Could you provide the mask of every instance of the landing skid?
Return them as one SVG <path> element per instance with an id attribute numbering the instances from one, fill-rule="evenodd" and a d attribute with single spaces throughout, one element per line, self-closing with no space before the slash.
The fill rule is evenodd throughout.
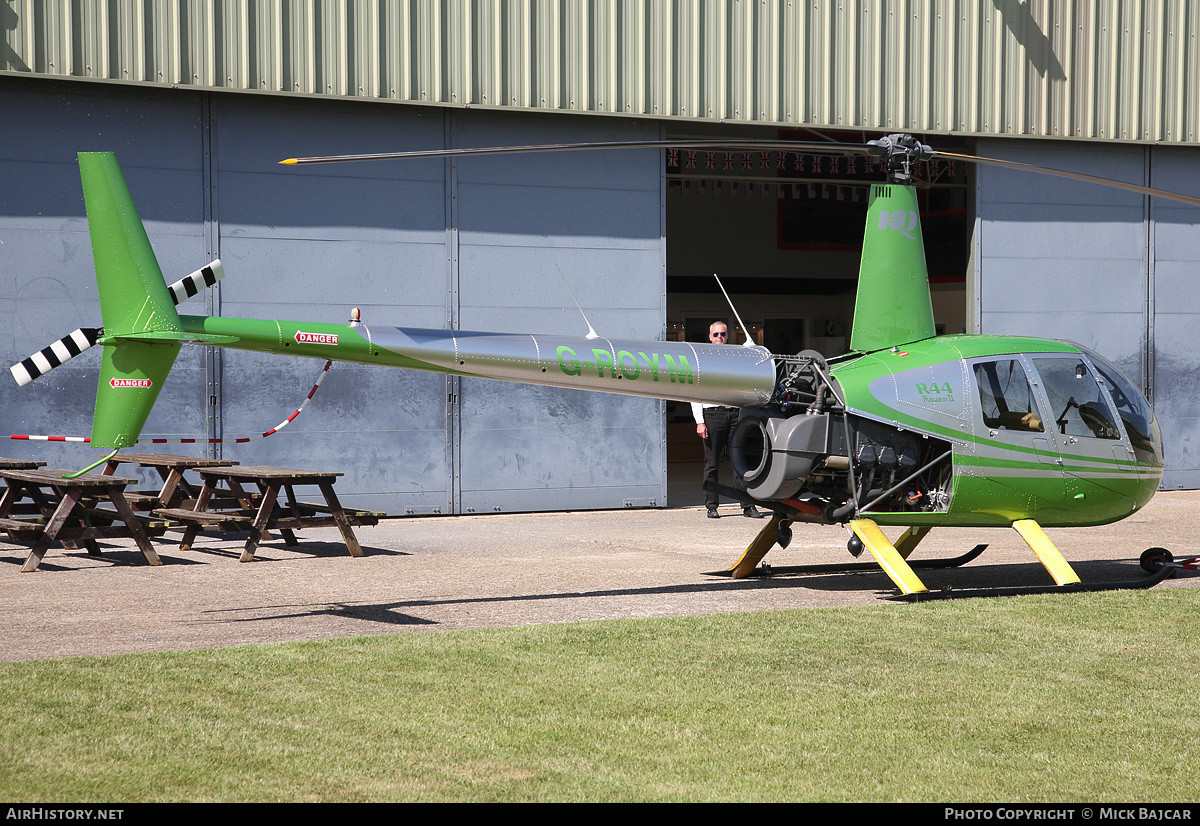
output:
<path id="1" fill-rule="evenodd" d="M 1170 575 L 1173 569 L 1165 565 L 1155 573 L 1143 579 L 1125 582 L 1118 582 L 1087 584 L 1079 583 L 1066 585 L 1026 586 L 998 588 L 968 589 L 949 589 L 916 593 L 894 595 L 887 598 L 895 601 L 918 602 L 937 600 L 1016 596 L 1044 594 L 1063 594 L 1121 590 L 1134 590 L 1151 588 Z"/>
<path id="2" fill-rule="evenodd" d="M 883 570 L 874 562 L 844 563 L 790 566 L 779 566 L 761 565 L 753 569 L 746 577 L 766 578 L 779 576 L 853 572 L 878 572 Z M 909 568 L 932 569 L 955 568 L 966 564 L 979 557 L 988 546 L 984 544 L 980 544 L 970 551 L 957 557 L 949 558 L 908 561 Z M 733 577 L 733 570 L 711 572 L 706 575 Z"/>

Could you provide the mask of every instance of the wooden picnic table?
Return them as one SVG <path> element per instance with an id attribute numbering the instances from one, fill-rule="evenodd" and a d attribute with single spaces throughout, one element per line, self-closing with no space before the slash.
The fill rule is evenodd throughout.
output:
<path id="1" fill-rule="evenodd" d="M 34 545 L 22 569 L 23 573 L 36 570 L 49 547 L 57 541 L 69 548 L 82 541 L 90 554 L 97 556 L 100 552 L 95 540 L 99 538 L 133 538 L 149 565 L 160 565 L 161 561 L 149 541 L 148 532 L 153 526 L 141 522 L 124 496 L 124 489 L 138 480 L 99 474 L 85 474 L 72 478 L 64 478 L 70 470 L 37 468 L 33 469 L 0 469 L 0 476 L 8 485 L 0 501 L 0 528 L 16 541 L 34 539 Z M 38 503 L 43 518 L 37 520 L 9 518 L 13 504 L 26 494 Z M 95 505 L 106 498 L 116 511 L 100 511 Z"/>
<path id="2" fill-rule="evenodd" d="M 157 508 L 179 508 L 198 498 L 198 491 L 192 487 L 184 475 L 186 471 L 201 468 L 236 466 L 235 461 L 157 453 L 135 454 L 120 453 L 108 460 L 101 474 L 111 476 L 121 464 L 131 463 L 143 467 L 152 467 L 157 471 L 163 483 L 159 491 L 145 491 L 127 492 L 126 497 L 135 511 L 151 511 Z"/>
<path id="3" fill-rule="evenodd" d="M 14 459 L 0 457 L 0 469 L 35 469 L 46 465 L 46 461 Z"/>
<path id="4" fill-rule="evenodd" d="M 298 544 L 293 531 L 313 527 L 337 527 L 352 557 L 364 556 L 351 525 L 376 525 L 382 513 L 342 507 L 334 490 L 334 481 L 343 473 L 241 465 L 217 468 L 196 468 L 204 482 L 194 508 L 161 508 L 153 511 L 154 516 L 187 524 L 179 549 L 188 550 L 201 530 L 211 528 L 223 531 L 250 532 L 240 560 L 250 562 L 260 542 L 270 538 L 269 530 L 279 530 L 288 545 Z M 326 503 L 320 504 L 297 501 L 294 487 L 318 486 Z M 209 509 L 223 497 L 238 506 L 230 509 Z M 257 494 L 246 490 L 247 485 L 256 486 Z M 282 490 L 286 504 L 279 502 Z"/>

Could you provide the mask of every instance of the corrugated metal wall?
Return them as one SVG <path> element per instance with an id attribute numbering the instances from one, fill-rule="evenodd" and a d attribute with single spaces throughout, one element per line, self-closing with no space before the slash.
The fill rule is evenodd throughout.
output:
<path id="1" fill-rule="evenodd" d="M 866 129 L 1179 142 L 1200 142 L 1200 6 L 1186 0 L 594 0 L 92 0 L 9 0 L 1 9 L 5 46 L 0 70 L 93 79 L 463 106 L 478 106 Z"/>

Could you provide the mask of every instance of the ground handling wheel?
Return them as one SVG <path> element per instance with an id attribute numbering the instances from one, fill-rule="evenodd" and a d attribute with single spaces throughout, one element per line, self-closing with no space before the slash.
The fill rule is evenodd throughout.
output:
<path id="1" fill-rule="evenodd" d="M 1170 551 L 1163 548 L 1156 547 L 1148 549 L 1142 553 L 1139 561 L 1142 568 L 1149 573 L 1155 573 L 1165 565 L 1172 565 L 1174 562 L 1174 558 Z"/>

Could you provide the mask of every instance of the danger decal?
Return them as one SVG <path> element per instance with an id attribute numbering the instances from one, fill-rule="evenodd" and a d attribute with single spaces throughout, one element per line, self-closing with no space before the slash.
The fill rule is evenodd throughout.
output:
<path id="1" fill-rule="evenodd" d="M 338 335 L 334 334 L 314 333 L 301 331 L 297 331 L 294 336 L 296 343 L 302 343 L 326 345 L 338 345 Z"/>

